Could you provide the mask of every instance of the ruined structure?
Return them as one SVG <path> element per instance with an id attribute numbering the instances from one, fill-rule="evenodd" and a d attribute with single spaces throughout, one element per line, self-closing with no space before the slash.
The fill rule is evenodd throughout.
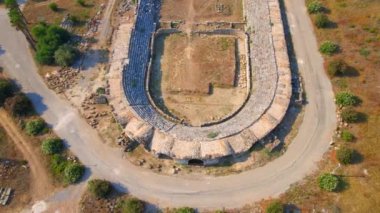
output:
<path id="1" fill-rule="evenodd" d="M 119 85 L 111 85 L 110 91 L 111 95 L 110 104 L 114 105 L 116 117 L 125 125 L 125 133 L 131 138 L 140 142 L 154 155 L 169 157 L 183 163 L 194 163 L 210 164 L 217 163 L 219 158 L 243 153 L 250 149 L 252 145 L 272 131 L 282 120 L 287 110 L 290 100 L 292 91 L 291 82 L 291 75 L 282 19 L 278 0 L 243 0 L 244 9 L 244 23 L 232 22 L 216 22 L 196 23 L 194 28 L 199 33 L 230 34 L 243 34 L 245 38 L 247 62 L 245 77 L 247 88 L 247 98 L 239 109 L 219 120 L 197 126 L 192 126 L 171 118 L 158 108 L 150 96 L 149 89 L 149 82 L 152 59 L 152 44 L 159 29 L 176 32 L 181 22 L 159 22 L 161 0 L 140 0 L 137 11 L 135 25 L 131 33 L 129 47 L 123 49 L 128 51 L 128 58 L 119 60 L 117 66 L 122 68 L 115 69 L 112 73 L 123 78 Z M 218 12 L 225 11 L 225 6 L 218 1 L 214 8 Z M 120 97 L 120 88 L 124 90 L 125 97 Z M 127 115 L 126 110 L 132 112 Z M 202 29 L 206 26 L 206 30 Z"/>

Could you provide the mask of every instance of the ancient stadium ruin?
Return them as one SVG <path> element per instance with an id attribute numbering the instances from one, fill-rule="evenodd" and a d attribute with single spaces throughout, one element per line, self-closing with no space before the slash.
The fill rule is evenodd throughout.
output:
<path id="1" fill-rule="evenodd" d="M 126 103 L 126 107 L 114 107 L 119 121 L 123 120 L 126 135 L 143 144 L 153 155 L 169 157 L 186 164 L 213 164 L 223 157 L 244 153 L 274 129 L 282 120 L 287 110 L 292 93 L 291 74 L 280 8 L 278 0 L 139 0 L 135 25 L 131 33 L 127 60 L 122 60 L 122 88 L 125 94 L 125 99 L 113 102 Z M 198 104 L 207 106 L 195 108 L 191 114 L 188 109 Z M 123 117 L 123 110 L 128 110 L 133 113 Z M 226 104 L 221 107 L 222 102 Z"/>

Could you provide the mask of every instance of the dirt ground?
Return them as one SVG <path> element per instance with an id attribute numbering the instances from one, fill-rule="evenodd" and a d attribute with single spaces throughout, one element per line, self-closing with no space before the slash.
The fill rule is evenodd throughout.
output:
<path id="1" fill-rule="evenodd" d="M 239 109 L 246 99 L 247 91 L 244 87 L 237 87 L 237 74 L 240 67 L 240 60 L 239 53 L 242 48 L 238 39 L 232 36 L 204 35 L 190 35 L 177 33 L 168 35 L 161 35 L 156 39 L 155 46 L 155 55 L 153 59 L 153 67 L 150 84 L 151 92 L 153 98 L 158 106 L 165 112 L 192 125 L 198 126 L 204 123 L 219 120 Z"/>
<path id="2" fill-rule="evenodd" d="M 23 159 L 22 163 L 18 163 L 24 171 L 26 166 L 22 166 L 26 161 L 27 174 L 17 175 L 10 180 L 10 184 L 14 183 L 16 190 L 15 195 L 15 199 L 11 201 L 11 205 L 5 208 L 11 208 L 10 212 L 15 212 L 16 209 L 22 209 L 25 205 L 29 205 L 33 202 L 43 199 L 55 190 L 59 185 L 59 183 L 54 182 L 48 170 L 47 159 L 39 150 L 40 149 L 39 140 L 35 138 L 30 138 L 23 133 L 15 122 L 4 109 L 0 109 L 0 123 L 4 131 L 8 136 L 8 142 L 13 142 L 12 145 L 7 145 L 16 151 L 4 152 L 11 156 L 7 158 L 14 159 Z M 13 157 L 13 153 L 17 153 L 16 152 L 20 154 L 15 154 L 16 157 Z M 23 187 L 21 190 L 17 190 L 19 187 Z M 45 135 L 48 137 L 49 133 Z"/>
<path id="3" fill-rule="evenodd" d="M 13 142 L 6 133 L 2 126 L 0 126 L 0 187 L 9 187 L 13 189 L 13 193 L 12 197 L 7 206 L 0 206 L 0 212 L 13 212 L 21 210 L 25 206 L 31 201 L 30 184 L 30 171 L 21 152 L 17 149 Z"/>
<path id="4" fill-rule="evenodd" d="M 161 20 L 165 21 L 176 20 L 186 20 L 187 22 L 187 17 L 192 16 L 194 17 L 194 22 L 214 21 L 243 22 L 243 5 L 242 0 L 163 0 L 161 12 Z"/>
<path id="5" fill-rule="evenodd" d="M 84 31 L 81 29 L 85 28 L 86 20 L 94 16 L 98 10 L 101 4 L 105 3 L 105 0 L 85 0 L 85 6 L 80 5 L 74 0 L 49 0 L 45 1 L 27 1 L 23 11 L 29 25 L 33 25 L 38 23 L 42 21 L 53 24 L 60 24 L 64 16 L 69 13 L 71 16 L 75 16 L 78 21 L 74 28 L 79 31 Z M 49 4 L 55 2 L 58 6 L 58 11 L 54 11 L 49 8 Z"/>

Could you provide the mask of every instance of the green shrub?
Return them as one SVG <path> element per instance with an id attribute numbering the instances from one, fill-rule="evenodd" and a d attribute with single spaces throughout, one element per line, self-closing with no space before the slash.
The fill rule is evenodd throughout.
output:
<path id="1" fill-rule="evenodd" d="M 328 25 L 330 21 L 329 20 L 327 16 L 327 15 L 320 13 L 318 13 L 315 18 L 315 24 L 317 28 L 326 28 Z"/>
<path id="2" fill-rule="evenodd" d="M 174 212 L 177 213 L 195 213 L 195 209 L 188 207 L 184 207 L 176 209 L 175 210 Z"/>
<path id="3" fill-rule="evenodd" d="M 44 154 L 48 155 L 60 153 L 63 149 L 64 148 L 62 140 L 58 138 L 49 138 L 44 140 L 41 145 L 41 149 Z"/>
<path id="4" fill-rule="evenodd" d="M 54 57 L 55 51 L 62 45 L 69 41 L 71 35 L 66 30 L 58 26 L 54 25 L 48 25 L 44 23 L 40 23 L 32 28 L 32 35 L 36 38 L 37 42 L 36 51 L 36 60 L 41 64 L 45 64 L 49 65 L 55 63 Z"/>
<path id="5" fill-rule="evenodd" d="M 346 165 L 352 163 L 354 152 L 354 150 L 346 147 L 342 147 L 338 149 L 336 155 L 338 161 L 342 164 Z"/>
<path id="6" fill-rule="evenodd" d="M 336 176 L 332 174 L 326 173 L 324 174 L 323 174 L 318 178 L 319 186 L 322 189 L 327 191 L 332 192 L 337 190 L 340 184 L 340 179 Z"/>
<path id="7" fill-rule="evenodd" d="M 355 123 L 360 121 L 360 113 L 356 111 L 351 108 L 346 108 L 342 110 L 341 115 L 343 121 L 349 123 Z"/>
<path id="8" fill-rule="evenodd" d="M 319 49 L 321 53 L 328 55 L 332 55 L 338 52 L 339 50 L 339 45 L 331 41 L 325 41 L 321 44 Z"/>
<path id="9" fill-rule="evenodd" d="M 100 95 L 104 95 L 106 92 L 105 88 L 103 87 L 99 87 L 98 89 L 97 87 L 96 93 Z"/>
<path id="10" fill-rule="evenodd" d="M 85 6 L 86 6 L 85 0 L 77 0 L 77 3 L 80 5 L 84 7 Z"/>
<path id="11" fill-rule="evenodd" d="M 88 183 L 88 188 L 89 190 L 95 197 L 100 198 L 105 198 L 110 192 L 112 188 L 112 187 L 111 183 L 105 180 L 95 179 L 94 180 L 90 180 Z"/>
<path id="12" fill-rule="evenodd" d="M 40 134 L 43 133 L 46 127 L 46 123 L 41 119 L 34 119 L 29 121 L 28 121 L 25 126 L 25 130 L 28 135 L 35 136 Z"/>
<path id="13" fill-rule="evenodd" d="M 5 103 L 4 104 L 5 109 L 9 111 L 12 115 L 17 116 L 24 116 L 32 114 L 34 111 L 32 104 L 28 98 L 24 94 L 20 93 L 18 93 L 13 97 L 6 99 Z"/>
<path id="14" fill-rule="evenodd" d="M 274 201 L 270 203 L 267 207 L 265 211 L 267 213 L 281 213 L 285 210 L 283 210 L 283 206 L 281 202 L 279 201 Z"/>
<path id="15" fill-rule="evenodd" d="M 50 160 L 50 168 L 53 174 L 57 177 L 62 178 L 64 173 L 65 169 L 69 163 L 63 156 L 58 154 L 53 154 Z"/>
<path id="16" fill-rule="evenodd" d="M 0 79 L 0 106 L 2 106 L 7 98 L 12 96 L 13 94 L 13 87 L 12 83 L 8 80 L 4 79 Z"/>
<path id="17" fill-rule="evenodd" d="M 50 3 L 48 6 L 52 11 L 57 12 L 58 10 L 58 5 L 54 2 Z"/>
<path id="18" fill-rule="evenodd" d="M 328 67 L 328 71 L 331 76 L 342 76 L 348 74 L 349 70 L 349 69 L 348 65 L 342 60 L 341 59 L 337 60 L 334 60 L 329 63 Z"/>
<path id="19" fill-rule="evenodd" d="M 68 164 L 64 170 L 64 179 L 66 183 L 70 183 L 70 184 L 78 182 L 80 180 L 84 173 L 84 168 L 82 165 L 75 163 L 68 163 Z"/>
<path id="20" fill-rule="evenodd" d="M 78 55 L 78 50 L 73 47 L 69 45 L 62 45 L 55 51 L 54 55 L 55 63 L 59 65 L 60 66 L 65 67 L 69 66 L 73 64 Z"/>
<path id="21" fill-rule="evenodd" d="M 354 140 L 354 135 L 350 132 L 347 130 L 343 130 L 341 134 L 341 139 L 346 142 L 350 142 Z"/>
<path id="22" fill-rule="evenodd" d="M 117 204 L 117 208 L 121 211 L 119 212 L 126 213 L 143 213 L 144 211 L 144 203 L 138 199 L 136 198 L 131 198 L 124 200 L 121 201 Z"/>
<path id="23" fill-rule="evenodd" d="M 323 4 L 321 2 L 317 1 L 313 1 L 311 2 L 307 5 L 307 9 L 310 14 L 322 12 L 323 10 Z"/>
<path id="24" fill-rule="evenodd" d="M 337 94 L 336 95 L 336 104 L 338 104 L 340 106 L 355 106 L 359 104 L 360 103 L 360 99 L 356 96 L 349 92 L 341 92 Z"/>

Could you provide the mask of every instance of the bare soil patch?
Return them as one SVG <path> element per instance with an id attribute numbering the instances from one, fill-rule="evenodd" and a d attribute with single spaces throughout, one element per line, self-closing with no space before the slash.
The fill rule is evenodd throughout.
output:
<path id="1" fill-rule="evenodd" d="M 2 126 L 0 126 L 0 187 L 8 187 L 13 189 L 10 200 L 7 206 L 0 206 L 0 212 L 13 212 L 20 211 L 24 207 L 31 201 L 30 184 L 30 170 L 26 161 L 21 153 L 16 147 L 12 140 L 6 133 Z"/>
<path id="2" fill-rule="evenodd" d="M 194 17 L 194 22 L 214 21 L 239 22 L 243 22 L 243 4 L 242 0 L 162 0 L 161 16 L 161 20 L 165 21 L 176 20 L 186 20 L 189 15 Z"/>
<path id="3" fill-rule="evenodd" d="M 86 25 L 86 21 L 95 15 L 99 9 L 101 4 L 106 2 L 103 0 L 86 0 L 84 6 L 79 5 L 76 0 L 57 0 L 39 1 L 31 1 L 27 1 L 23 11 L 29 25 L 33 25 L 38 23 L 42 21 L 52 24 L 59 24 L 67 13 L 76 18 L 76 23 L 73 29 L 82 32 L 83 32 Z M 55 2 L 58 6 L 58 11 L 54 11 L 49 8 L 49 4 Z"/>
<path id="4" fill-rule="evenodd" d="M 153 58 L 150 85 L 151 94 L 157 105 L 165 112 L 177 118 L 193 125 L 199 125 L 209 122 L 219 120 L 239 109 L 245 100 L 247 93 L 245 88 L 237 86 L 237 77 L 241 62 L 239 54 L 241 47 L 237 38 L 233 36 L 184 34 L 179 33 L 159 35 L 156 39 L 155 46 L 155 54 Z"/>

